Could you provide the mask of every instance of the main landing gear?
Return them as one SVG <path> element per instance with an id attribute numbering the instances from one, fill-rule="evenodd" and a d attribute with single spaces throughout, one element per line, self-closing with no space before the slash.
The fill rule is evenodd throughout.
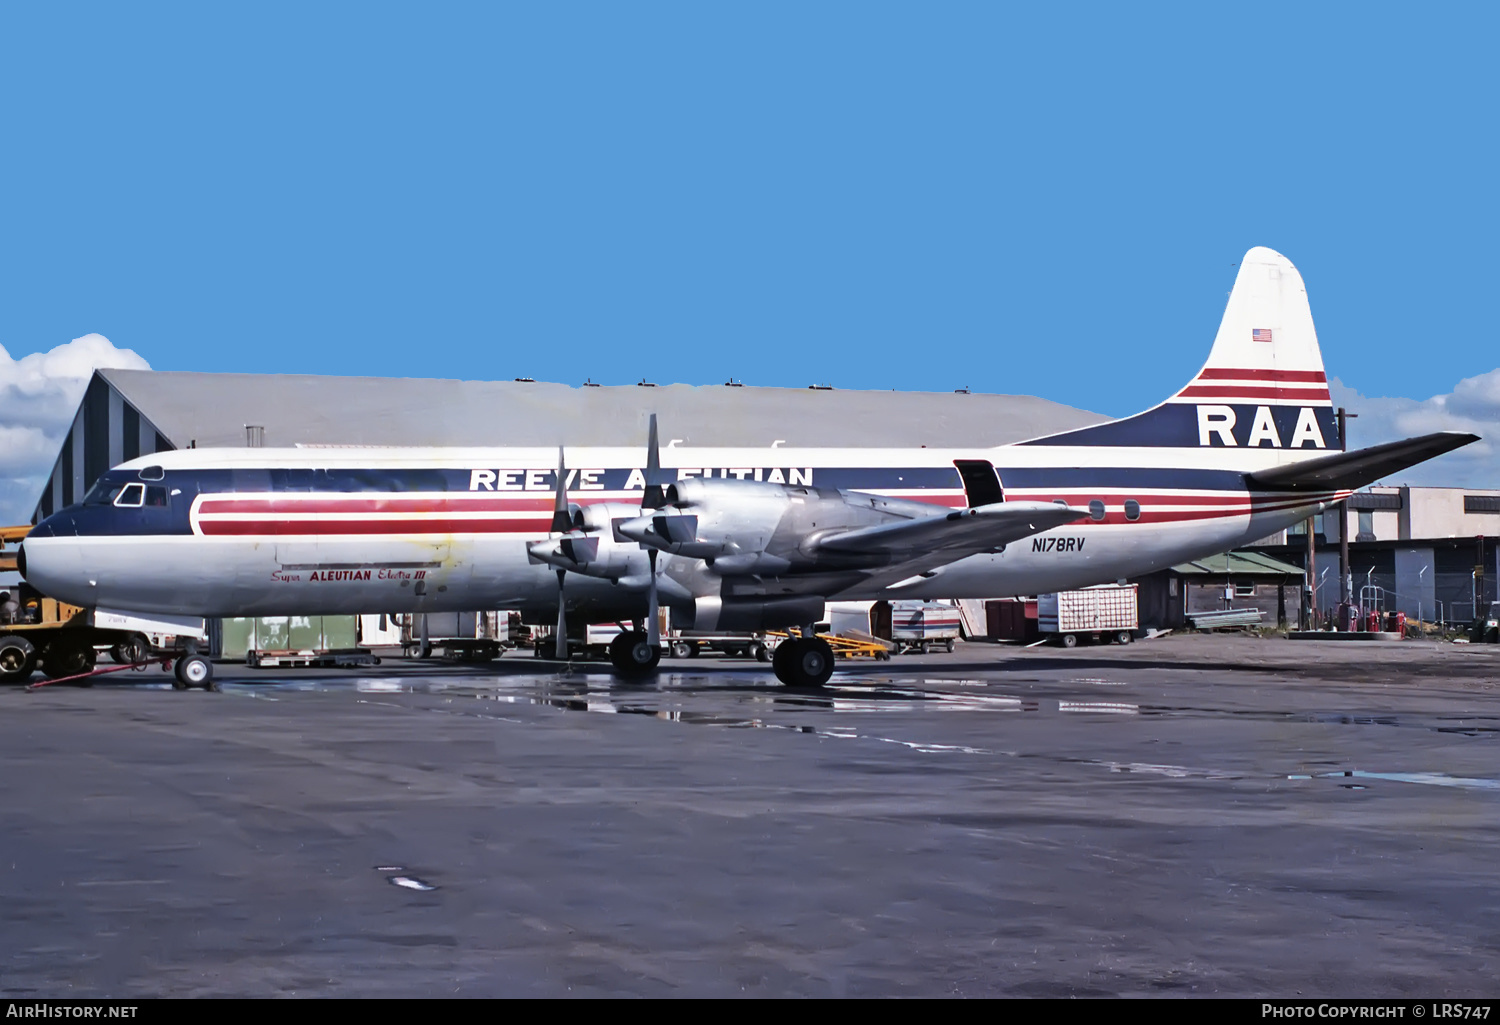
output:
<path id="1" fill-rule="evenodd" d="M 772 661 L 774 673 L 783 684 L 794 688 L 815 688 L 823 686 L 831 677 L 834 666 L 834 654 L 828 642 L 808 632 L 800 637 L 790 637 L 777 646 Z"/>
<path id="2" fill-rule="evenodd" d="M 616 674 L 624 678 L 638 678 L 655 672 L 662 656 L 661 645 L 651 645 L 646 631 L 627 631 L 621 633 L 610 643 L 609 650 L 610 661 Z"/>

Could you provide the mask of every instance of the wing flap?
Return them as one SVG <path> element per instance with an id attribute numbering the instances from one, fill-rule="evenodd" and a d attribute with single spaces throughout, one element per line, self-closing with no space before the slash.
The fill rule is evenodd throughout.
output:
<path id="1" fill-rule="evenodd" d="M 880 555 L 899 560 L 944 555 L 947 562 L 988 550 L 1090 516 L 1089 511 L 1056 503 L 1028 502 L 1008 502 L 976 507 L 940 515 L 857 529 L 818 538 L 813 543 L 813 551 L 861 555 Z"/>
<path id="2" fill-rule="evenodd" d="M 1441 432 L 1351 451 L 1336 453 L 1248 474 L 1247 481 L 1255 487 L 1292 491 L 1305 490 L 1314 491 L 1345 490 L 1358 488 L 1426 460 L 1480 440 L 1478 435 L 1461 432 Z"/>

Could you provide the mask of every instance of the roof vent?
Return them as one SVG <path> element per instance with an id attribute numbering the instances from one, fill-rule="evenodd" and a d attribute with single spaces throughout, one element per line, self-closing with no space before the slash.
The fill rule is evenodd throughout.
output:
<path id="1" fill-rule="evenodd" d="M 246 434 L 246 447 L 259 448 L 264 446 L 264 426 L 260 425 L 244 425 Z"/>

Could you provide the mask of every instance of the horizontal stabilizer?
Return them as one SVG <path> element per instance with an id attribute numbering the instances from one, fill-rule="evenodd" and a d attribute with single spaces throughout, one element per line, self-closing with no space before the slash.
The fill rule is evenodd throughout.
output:
<path id="1" fill-rule="evenodd" d="M 1336 453 L 1248 474 L 1246 479 L 1254 486 L 1282 490 L 1326 491 L 1355 489 L 1426 460 L 1480 440 L 1478 435 L 1461 432 L 1442 432 L 1352 451 Z"/>
<path id="2" fill-rule="evenodd" d="M 898 559 L 948 555 L 935 561 L 939 564 L 988 550 L 1090 516 L 1089 510 L 1068 507 L 1059 503 L 1033 502 L 1010 502 L 992 504 L 939 515 L 857 529 L 818 538 L 815 543 L 816 551 L 868 555 L 883 555 Z"/>

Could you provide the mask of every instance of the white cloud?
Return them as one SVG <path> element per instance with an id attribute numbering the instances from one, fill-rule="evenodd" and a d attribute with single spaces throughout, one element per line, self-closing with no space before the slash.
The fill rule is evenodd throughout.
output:
<path id="1" fill-rule="evenodd" d="M 12 359 L 4 347 L 0 345 L 0 523 L 21 523 L 29 520 L 44 481 L 48 478 L 92 373 L 97 368 L 150 369 L 149 364 L 132 350 L 116 348 L 106 337 L 91 333 L 43 352 Z"/>
<path id="2" fill-rule="evenodd" d="M 1422 400 L 1396 397 L 1366 397 L 1334 379 L 1329 383 L 1334 402 L 1359 416 L 1348 425 L 1351 447 L 1358 448 L 1439 431 L 1463 431 L 1478 434 L 1482 440 L 1397 474 L 1386 483 L 1486 488 L 1500 488 L 1500 367 L 1487 373 L 1460 381 L 1452 392 Z"/>

